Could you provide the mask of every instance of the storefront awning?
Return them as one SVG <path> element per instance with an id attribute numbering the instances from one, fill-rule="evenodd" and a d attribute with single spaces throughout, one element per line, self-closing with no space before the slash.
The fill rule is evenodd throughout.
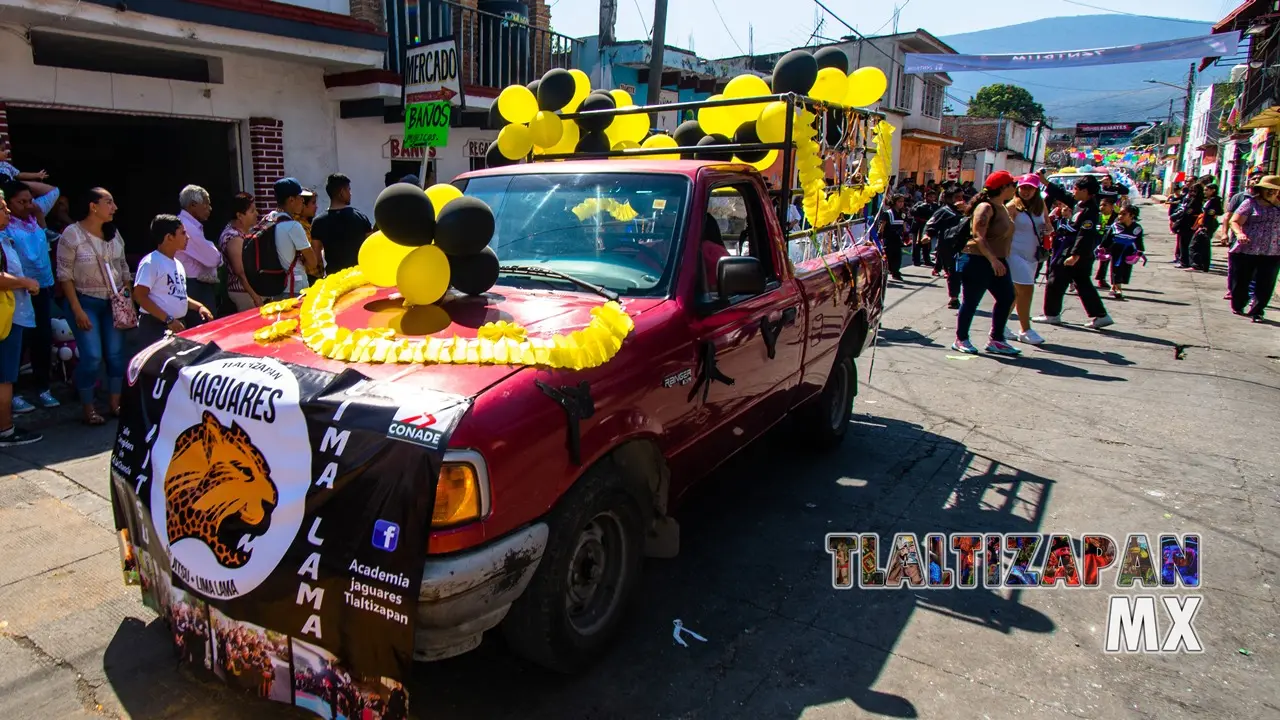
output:
<path id="1" fill-rule="evenodd" d="M 901 137 L 905 141 L 913 141 L 922 144 L 940 146 L 958 146 L 963 144 L 963 138 L 952 136 L 920 129 L 908 129 L 903 132 Z"/>

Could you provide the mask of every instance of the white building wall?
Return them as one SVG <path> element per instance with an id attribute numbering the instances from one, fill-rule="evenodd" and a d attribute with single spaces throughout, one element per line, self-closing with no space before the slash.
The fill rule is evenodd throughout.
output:
<path id="1" fill-rule="evenodd" d="M 475 149 L 484 148 L 497 139 L 497 131 L 474 128 L 451 128 L 447 147 L 437 149 L 436 169 L 437 175 L 437 182 L 448 183 L 461 174 L 470 170 L 470 161 L 472 150 L 472 142 L 476 143 Z"/>
<path id="2" fill-rule="evenodd" d="M 278 2 L 321 11 L 335 13 L 345 15 L 350 15 L 350 0 L 277 0 Z"/>
<path id="3" fill-rule="evenodd" d="M 33 64 L 30 47 L 21 42 L 0 42 L 0 98 L 12 106 L 26 104 L 92 111 L 113 111 L 219 120 L 245 121 L 251 117 L 269 117 L 284 121 L 285 168 L 307 186 L 322 187 L 326 176 L 337 166 L 335 130 L 336 105 L 326 98 L 322 67 L 229 53 L 205 51 L 201 53 L 222 59 L 224 82 L 210 84 L 40 66 Z M 21 29 L 0 25 L 0 37 L 21 36 Z M 251 168 L 247 145 L 242 143 L 242 166 Z M 246 177 L 244 187 L 252 187 Z"/>
<path id="4" fill-rule="evenodd" d="M 351 179 L 352 205 L 372 218 L 373 205 L 378 195 L 385 187 L 384 177 L 390 166 L 390 160 L 383 157 L 383 146 L 397 129 L 397 125 L 385 124 L 382 118 L 338 119 L 336 123 L 337 153 L 336 171 L 345 174 Z M 327 205 L 327 197 L 322 202 Z"/>

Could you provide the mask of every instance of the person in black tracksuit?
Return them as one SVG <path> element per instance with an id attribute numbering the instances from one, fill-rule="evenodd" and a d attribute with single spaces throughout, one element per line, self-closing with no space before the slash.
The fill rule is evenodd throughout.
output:
<path id="1" fill-rule="evenodd" d="M 912 257 L 914 266 L 929 266 L 933 264 L 930 251 L 930 244 L 926 242 L 924 230 L 927 222 L 939 208 L 936 191 L 930 190 L 925 193 L 925 199 L 915 204 L 911 209 L 913 237 Z"/>
<path id="2" fill-rule="evenodd" d="M 1191 268 L 1191 244 L 1197 228 L 1197 223 L 1204 211 L 1204 188 L 1197 183 L 1193 183 L 1184 195 L 1181 205 L 1175 212 L 1173 219 L 1173 229 L 1176 234 L 1176 267 L 1185 268 Z"/>
<path id="3" fill-rule="evenodd" d="M 942 197 L 942 203 L 924 225 L 924 237 L 934 245 L 934 276 L 945 273 L 947 281 L 948 295 L 948 308 L 959 309 L 962 285 L 960 273 L 956 272 L 954 262 L 957 249 L 949 246 L 945 238 L 946 232 L 961 222 L 964 218 L 963 204 L 964 200 L 964 193 L 959 188 L 945 191 Z"/>
<path id="4" fill-rule="evenodd" d="M 903 281 L 901 271 L 903 246 L 905 238 L 905 196 L 895 194 L 882 210 L 877 220 L 879 236 L 882 240 L 888 264 L 888 269 L 892 280 Z"/>
<path id="5" fill-rule="evenodd" d="M 1099 225 L 1103 237 L 1116 219 L 1116 206 L 1119 195 L 1104 188 L 1098 195 L 1100 221 Z M 1100 290 L 1108 290 L 1110 286 L 1107 280 L 1109 266 L 1107 262 L 1099 262 L 1099 267 L 1094 277 Z"/>
<path id="6" fill-rule="evenodd" d="M 1055 239 L 1055 245 L 1048 268 L 1043 315 L 1034 319 L 1036 323 L 1061 324 L 1061 315 L 1066 291 L 1073 281 L 1086 313 L 1090 318 L 1087 327 L 1100 328 L 1113 324 L 1092 280 L 1092 270 L 1096 250 L 1101 240 L 1101 229 L 1097 196 L 1101 186 L 1095 177 L 1085 177 L 1076 182 L 1074 195 L 1075 209 L 1070 219 L 1060 227 L 1062 231 Z"/>

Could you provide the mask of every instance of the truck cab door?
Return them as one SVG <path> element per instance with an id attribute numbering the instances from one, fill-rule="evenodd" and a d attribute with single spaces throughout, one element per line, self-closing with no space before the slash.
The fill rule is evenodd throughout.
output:
<path id="1" fill-rule="evenodd" d="M 803 300 L 780 249 L 781 229 L 771 211 L 762 201 L 758 184 L 740 178 L 711 186 L 704 217 L 694 219 L 690 229 L 699 244 L 699 287 L 693 307 L 692 332 L 698 358 L 694 387 L 699 410 L 705 418 L 706 461 L 714 467 L 781 419 L 787 411 L 791 394 L 798 381 L 803 352 L 805 312 Z M 727 296 L 718 285 L 724 278 L 743 277 L 728 267 L 736 264 L 740 267 L 757 265 L 762 282 L 756 287 Z"/>

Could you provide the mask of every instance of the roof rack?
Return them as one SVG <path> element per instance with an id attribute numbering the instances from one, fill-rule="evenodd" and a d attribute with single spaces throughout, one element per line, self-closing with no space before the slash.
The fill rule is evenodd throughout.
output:
<path id="1" fill-rule="evenodd" d="M 529 161 L 636 158 L 677 154 L 699 156 L 706 159 L 719 159 L 742 152 L 780 151 L 783 162 L 781 187 L 771 191 L 778 203 L 779 218 L 786 218 L 786 209 L 784 205 L 798 189 L 794 187 L 796 142 L 792 139 L 797 108 L 802 108 L 816 115 L 820 124 L 818 135 L 824 158 L 847 158 L 856 153 L 859 161 L 875 152 L 870 143 L 874 121 L 886 119 L 882 113 L 828 102 L 793 93 L 740 98 L 727 98 L 654 105 L 635 105 L 619 108 L 561 114 L 562 121 L 591 117 L 612 117 L 645 113 L 655 113 L 783 102 L 787 104 L 785 141 L 770 143 L 727 143 L 674 148 L 633 148 L 617 150 L 529 155 Z M 834 146 L 827 143 L 829 123 L 841 121 L 845 126 Z"/>

